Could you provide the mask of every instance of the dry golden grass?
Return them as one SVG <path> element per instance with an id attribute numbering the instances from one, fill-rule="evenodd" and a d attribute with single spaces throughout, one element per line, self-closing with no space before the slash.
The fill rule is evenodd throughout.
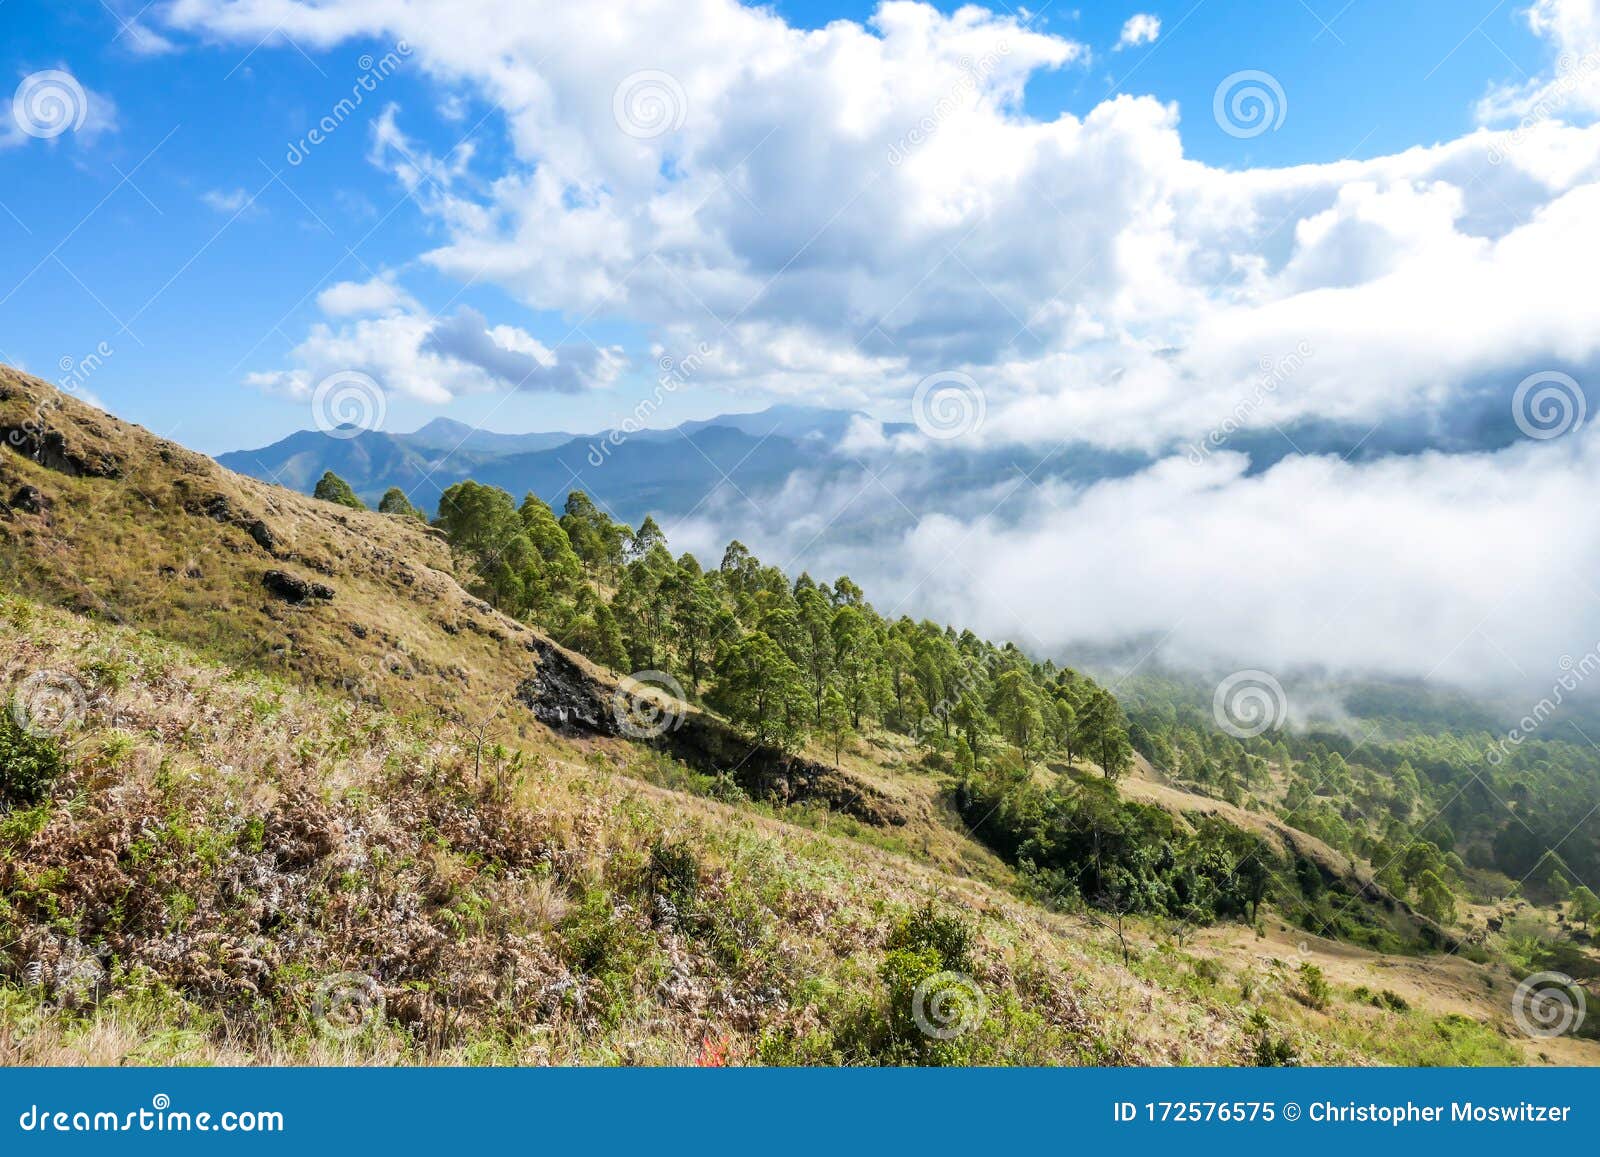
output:
<path id="1" fill-rule="evenodd" d="M 228 473 L 213 463 L 0 367 L 0 434 L 29 430 L 43 405 L 60 444 L 30 456 L 0 447 L 0 502 L 34 486 L 45 507 L 0 509 L 0 581 L 7 589 L 0 683 L 13 689 L 32 672 L 59 671 L 84 688 L 86 723 L 64 735 L 70 771 L 41 812 L 0 816 L 0 1063 L 686 1063 L 707 1037 L 728 1038 L 734 1059 L 847 1059 L 844 1026 L 882 1012 L 885 938 L 910 908 L 930 899 L 970 920 L 979 934 L 973 967 L 989 1011 L 965 1058 L 982 1063 L 1248 1064 L 1262 1038 L 1282 1039 L 1306 1063 L 1405 1061 L 1421 1054 L 1478 1062 L 1524 1058 L 1492 977 L 1471 1010 L 1488 1028 L 1436 1024 L 1437 1010 L 1307 1009 L 1247 928 L 1209 930 L 1199 953 L 1151 924 L 1129 921 L 1130 967 L 1113 935 L 1093 916 L 1048 912 L 1019 898 L 1010 869 L 960 833 L 905 740 L 875 735 L 851 743 L 843 770 L 890 801 L 906 824 L 879 830 L 816 809 L 731 805 L 660 786 L 693 780 L 689 771 L 640 744 L 553 736 L 512 694 L 534 667 L 535 633 L 464 592 L 445 544 L 417 523 L 340 508 Z M 382 991 L 384 1013 L 350 1038 L 331 1037 L 311 1014 L 320 984 L 350 972 Z M 699 869 L 689 922 L 654 890 L 652 857 L 661 846 L 692 849 Z M 261 586 L 272 568 L 332 586 L 334 599 L 290 606 Z M 470 724 L 492 716 L 484 756 Z"/>
<path id="2" fill-rule="evenodd" d="M 975 978 L 988 1001 L 980 1062 L 1247 1064 L 1263 1031 L 1284 1038 L 1306 1063 L 1402 1060 L 1378 1038 L 1350 1039 L 1350 1009 L 1308 1010 L 1247 928 L 1217 928 L 1181 950 L 1153 925 L 1130 922 L 1133 962 L 1124 968 L 1113 937 L 1090 916 L 1047 913 L 1003 889 L 836 834 L 642 782 L 627 757 L 638 749 L 544 738 L 534 750 L 493 752 L 480 783 L 461 738 L 288 683 L 201 664 L 145 634 L 100 627 L 12 596 L 1 603 L 0 681 L 14 687 L 25 672 L 51 669 L 85 688 L 85 718 L 63 736 L 72 769 L 40 816 L 6 822 L 0 894 L 9 897 L 0 1020 L 0 1060 L 12 1063 L 688 1063 L 707 1037 L 726 1038 L 738 1062 L 763 1058 L 763 1040 L 836 1028 L 844 1011 L 877 1001 L 885 935 L 907 910 L 929 899 L 976 927 Z M 695 849 L 699 912 L 728 942 L 649 910 L 646 864 L 661 843 Z M 386 1013 L 351 1039 L 330 1038 L 311 1014 L 319 985 L 344 972 L 372 978 Z M 66 862 L 104 864 L 103 874 L 55 879 L 49 906 L 24 882 Z M 1361 1008 L 1355 1019 L 1388 1016 L 1394 1044 L 1432 1030 L 1428 1012 L 1386 1013 Z M 1473 1038 L 1473 1059 L 1514 1060 L 1519 1050 L 1489 1032 Z M 603 925 L 616 958 L 597 963 L 583 945 Z M 144 915 L 115 914 L 114 896 L 137 887 Z M 1202 976 L 1201 959 L 1221 961 L 1218 976 Z M 263 902 L 276 922 L 260 932 Z M 1489 999 L 1471 1008 L 1490 1020 Z"/>

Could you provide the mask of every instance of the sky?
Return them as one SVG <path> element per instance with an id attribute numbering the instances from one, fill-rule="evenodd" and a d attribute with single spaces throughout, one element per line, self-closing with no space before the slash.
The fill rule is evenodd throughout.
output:
<path id="1" fill-rule="evenodd" d="M 92 392 L 117 412 L 212 452 L 257 445 L 310 424 L 303 400 L 248 385 L 249 375 L 283 371 L 312 328 L 330 323 L 317 298 L 339 284 L 387 281 L 426 310 L 480 317 L 552 347 L 571 340 L 616 350 L 625 363 L 589 379 L 607 388 L 563 392 L 456 389 L 392 391 L 389 425 L 406 429 L 442 412 L 504 430 L 605 428 L 649 388 L 667 314 L 630 307 L 624 293 L 597 309 L 588 293 L 522 292 L 515 278 L 462 265 L 445 271 L 426 258 L 452 231 L 443 187 L 464 201 L 492 203 L 492 185 L 540 154 L 540 141 L 518 149 L 490 65 L 462 67 L 422 29 L 409 55 L 396 52 L 407 23 L 382 19 L 382 9 L 427 11 L 427 4 L 134 3 L 130 0 L 67 4 L 12 0 L 0 8 L 0 59 L 7 82 L 54 69 L 70 74 L 85 92 L 86 124 L 55 136 L 0 135 L 0 355 L 37 372 L 112 347 Z M 1229 170 L 1373 157 L 1460 136 L 1475 127 L 1475 105 L 1493 85 L 1519 82 L 1548 66 L 1549 49 L 1512 4 L 1335 2 L 1264 4 L 1211 0 L 1168 7 L 1115 4 L 1013 12 L 996 4 L 993 18 L 1071 45 L 1071 59 L 1032 69 L 1014 114 L 1041 121 L 1084 116 L 1116 94 L 1174 102 L 1184 155 Z M 1279 128 L 1245 140 L 1222 132 L 1210 111 L 1221 78 L 1247 68 L 1268 71 L 1282 84 L 1288 111 Z M 665 44 L 655 54 L 640 18 L 636 48 L 623 31 L 607 38 L 611 59 L 564 79 L 608 89 L 634 64 L 689 72 Z M 386 125 L 420 158 L 471 155 L 454 179 L 442 173 L 409 188 L 393 153 L 374 155 Z M 797 31 L 850 20 L 870 34 L 875 4 L 780 4 L 776 15 Z M 760 405 L 735 373 L 681 398 L 685 418 Z M 362 102 L 304 156 L 290 150 L 353 90 Z M 889 410 L 868 386 L 841 380 L 832 385 L 856 404 Z M 787 139 L 759 146 L 780 172 L 804 147 Z M 340 26 L 314 18 L 313 7 L 374 13 Z M 1126 23 L 1144 14 L 1155 21 L 1135 43 L 1118 44 Z M 864 101 L 889 77 L 861 77 Z M 464 27 L 459 50 L 472 53 L 475 33 Z M 906 127 L 925 115 L 907 100 Z"/>
<path id="2" fill-rule="evenodd" d="M 196 449 L 219 453 L 346 421 L 404 431 L 442 414 L 505 431 L 608 428 L 648 407 L 655 426 L 791 400 L 865 411 L 847 443 L 875 489 L 947 477 L 950 452 L 1014 447 L 1018 485 L 921 506 L 905 538 L 873 556 L 831 559 L 948 618 L 1052 647 L 1077 639 L 1164 638 L 1193 657 L 1373 665 L 1387 671 L 1539 681 L 1600 639 L 1599 536 L 1584 526 L 1600 450 L 1584 420 L 1600 342 L 1591 255 L 1600 249 L 1600 16 L 1594 0 L 1313 0 L 1020 7 L 784 3 L 760 9 L 720 0 L 580 6 L 509 0 L 107 0 L 69 4 L 0 3 L 0 60 L 17 89 L 0 129 L 0 357 Z M 748 535 L 780 557 L 805 557 L 806 526 L 835 512 L 795 477 Z M 1136 476 L 1066 486 L 1045 465 L 1067 445 L 1146 456 Z M 742 530 L 736 511 L 712 501 L 679 531 L 697 543 Z M 1260 437 L 1283 440 L 1269 461 L 1250 455 Z M 914 421 L 915 435 L 885 434 L 883 420 Z"/>

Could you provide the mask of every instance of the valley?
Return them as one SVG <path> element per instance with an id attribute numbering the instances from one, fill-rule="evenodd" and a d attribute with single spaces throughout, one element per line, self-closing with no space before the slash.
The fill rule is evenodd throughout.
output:
<path id="1" fill-rule="evenodd" d="M 953 626 L 882 617 L 851 580 L 783 575 L 734 542 L 720 561 L 675 557 L 651 517 L 624 526 L 581 496 L 556 506 L 496 488 L 491 471 L 441 487 L 433 518 L 373 511 L 370 489 L 333 502 L 247 478 L 7 369 L 0 369 L 0 673 L 12 698 L 0 735 L 0 1063 L 814 1064 L 1596 1064 L 1593 1028 L 1541 1038 L 1519 1025 L 1517 984 L 1533 972 L 1599 975 L 1579 881 L 1590 873 L 1589 755 L 1554 738 L 1525 744 L 1502 769 L 1481 765 L 1491 733 L 1408 711 L 1370 719 L 1371 736 L 1280 729 L 1242 738 L 1219 731 L 1194 689 L 1154 678 L 1118 686 Z"/>

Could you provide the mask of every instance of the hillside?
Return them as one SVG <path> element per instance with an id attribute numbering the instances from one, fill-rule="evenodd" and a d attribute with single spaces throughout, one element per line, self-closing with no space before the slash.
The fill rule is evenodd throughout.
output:
<path id="1" fill-rule="evenodd" d="M 1510 984 L 1457 959 L 1443 969 L 1323 944 L 1215 930 L 1180 949 L 1149 925 L 1130 926 L 1133 962 L 1123 964 L 1115 938 L 1094 917 L 1049 914 L 1000 888 L 936 870 L 850 837 L 798 827 L 761 810 L 652 786 L 648 751 L 589 748 L 547 735 L 478 758 L 470 739 L 266 676 L 198 663 L 169 643 L 4 597 L 4 679 L 14 686 L 42 670 L 82 687 L 82 713 L 58 739 L 66 770 L 40 805 L 13 808 L 0 823 L 5 904 L 0 1063 L 776 1063 L 940 1060 L 904 1023 L 890 962 L 923 903 L 974 933 L 966 961 L 983 1013 L 949 1058 L 977 1063 L 1253 1064 L 1267 1054 L 1326 1065 L 1410 1061 L 1514 1063 L 1538 1052 L 1503 1026 Z M 1299 965 L 1319 962 L 1338 968 L 1336 1003 L 1321 1012 L 1304 1004 Z M 1553 1059 L 1596 1061 L 1587 1042 L 1539 1042 Z M 1374 1007 L 1355 992 L 1401 989 L 1410 1008 Z"/>
<path id="2" fill-rule="evenodd" d="M 4 716 L 8 784 L 0 828 L 0 1060 L 14 1063 L 212 1061 L 734 1063 L 1499 1063 L 1600 1060 L 1589 1040 L 1529 1041 L 1511 1023 L 1511 972 L 1495 958 L 1373 952 L 1290 928 L 1299 915 L 1269 899 L 1248 924 L 1219 920 L 1202 928 L 1046 896 L 962 793 L 969 784 L 903 733 L 864 727 L 833 752 L 816 736 L 792 744 L 760 739 L 706 707 L 670 705 L 680 723 L 645 740 L 631 739 L 616 701 L 640 695 L 615 674 L 463 588 L 478 581 L 438 532 L 412 520 L 334 506 L 241 475 L 0 368 L 0 565 L 3 677 L 23 715 L 51 719 L 43 738 Z M 1146 765 L 1121 786 L 1196 834 L 1209 812 L 1241 840 L 1257 824 L 1281 856 L 1306 858 L 1369 926 L 1410 943 L 1434 928 L 1372 880 L 1369 869 L 1300 830 L 1165 783 Z M 969 986 L 953 998 L 965 1030 L 946 1039 L 910 1024 L 912 996 L 954 972 Z M 1064 802 L 1119 798 L 1081 753 L 1049 781 Z"/>

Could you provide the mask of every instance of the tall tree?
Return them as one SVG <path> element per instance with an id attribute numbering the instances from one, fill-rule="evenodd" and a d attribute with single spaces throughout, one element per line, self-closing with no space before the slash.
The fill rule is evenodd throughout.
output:
<path id="1" fill-rule="evenodd" d="M 320 478 L 313 491 L 314 498 L 359 510 L 367 509 L 364 503 L 359 499 L 346 481 L 330 470 Z"/>
<path id="2" fill-rule="evenodd" d="M 380 501 L 378 509 L 381 513 L 390 514 L 426 522 L 425 516 L 421 510 L 411 503 L 405 492 L 398 487 L 391 487 L 385 492 Z"/>
<path id="3" fill-rule="evenodd" d="M 763 631 L 753 631 L 742 638 L 730 649 L 718 689 L 717 699 L 730 718 L 749 729 L 757 743 L 770 743 L 786 749 L 797 748 L 804 737 L 799 724 L 804 720 L 807 698 L 801 672 L 780 646 Z"/>

